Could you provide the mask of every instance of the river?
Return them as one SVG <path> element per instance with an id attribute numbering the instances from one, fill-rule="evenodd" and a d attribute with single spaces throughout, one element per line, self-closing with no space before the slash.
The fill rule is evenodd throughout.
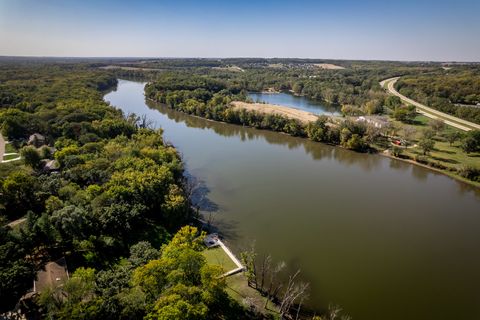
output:
<path id="1" fill-rule="evenodd" d="M 438 173 L 416 166 L 376 155 L 361 154 L 282 134 L 209 121 L 176 112 L 155 103 L 145 102 L 142 83 L 120 80 L 117 90 L 106 95 L 105 99 L 125 112 L 145 115 L 164 130 L 165 139 L 173 143 L 182 155 L 189 173 L 197 178 L 203 188 L 201 204 L 205 211 L 210 211 L 230 246 L 236 251 L 247 248 L 254 242 L 259 254 L 270 253 L 275 261 L 284 260 L 292 269 L 301 268 L 303 279 L 311 284 L 309 305 L 317 309 L 336 303 L 355 320 L 459 320 L 480 319 L 480 195 L 478 190 Z"/>

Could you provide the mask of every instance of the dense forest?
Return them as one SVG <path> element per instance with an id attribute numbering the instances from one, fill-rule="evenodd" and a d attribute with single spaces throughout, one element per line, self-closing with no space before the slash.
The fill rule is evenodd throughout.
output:
<path id="1" fill-rule="evenodd" d="M 432 73 L 421 75 L 411 75 L 400 78 L 396 85 L 397 90 L 406 96 L 446 113 L 480 124 L 480 67 L 470 67 L 456 66 L 452 68 L 448 67 Z"/>
<path id="2" fill-rule="evenodd" d="M 124 65 L 134 68 L 149 68 L 153 71 L 205 75 L 219 79 L 229 80 L 230 84 L 249 91 L 262 91 L 268 89 L 273 89 L 277 91 L 288 91 L 314 99 L 323 101 L 335 105 L 354 105 L 362 107 L 368 102 L 374 100 L 381 100 L 386 96 L 378 84 L 381 80 L 391 77 L 406 74 L 418 74 L 435 70 L 439 68 L 439 64 L 390 62 L 344 61 L 309 59 L 233 59 L 169 59 L 145 61 L 136 64 L 128 63 Z M 342 69 L 324 69 L 318 66 L 325 62 L 338 64 Z M 135 74 L 135 70 L 129 70 L 130 73 Z"/>
<path id="3" fill-rule="evenodd" d="M 0 313 L 10 310 L 21 301 L 21 307 L 29 316 L 65 319 L 235 319 L 257 317 L 227 295 L 221 269 L 207 263 L 201 252 L 203 233 L 189 225 L 196 214 L 192 210 L 182 160 L 175 148 L 163 140 L 162 131 L 153 129 L 144 117 L 132 114 L 126 115 L 103 100 L 103 95 L 116 86 L 119 75 L 150 80 L 145 89 L 146 97 L 185 113 L 213 120 L 282 132 L 363 152 L 373 150 L 372 146 L 396 128 L 386 128 L 384 132 L 346 117 L 339 122 L 321 115 L 316 122 L 305 123 L 282 116 L 232 108 L 231 101 L 249 102 L 248 91 L 284 91 L 328 102 L 346 115 L 389 113 L 400 122 L 413 123 L 415 110 L 386 95 L 377 82 L 392 76 L 410 74 L 398 83 L 403 93 L 435 96 L 452 105 L 478 103 L 478 87 L 452 90 L 476 75 L 475 70 L 458 71 L 464 78 L 453 77 L 437 64 L 409 64 L 389 62 L 329 61 L 342 68 L 330 70 L 315 66 L 327 61 L 302 59 L 165 59 L 161 60 L 15 59 L 4 58 L 0 62 L 0 129 L 3 136 L 23 157 L 19 162 L 1 163 L 0 169 Z M 67 260 L 71 277 L 65 284 L 30 296 L 34 277 L 47 263 L 63 258 Z M 468 153 L 480 152 L 480 137 L 477 130 L 464 135 L 449 132 L 450 143 L 462 139 L 462 149 Z M 464 167 L 458 173 L 468 179 L 479 181 L 480 171 L 473 167 Z M 418 141 L 425 154 L 434 148 L 433 134 Z M 433 74 L 443 73 L 433 87 L 421 88 Z M 260 292 L 275 301 L 275 295 L 260 287 Z M 254 263 L 247 263 L 250 269 L 255 269 Z M 436 133 L 442 130 L 431 124 Z M 121 67 L 107 68 L 111 63 Z"/>
<path id="4" fill-rule="evenodd" d="M 23 295 L 22 308 L 29 316 L 62 319 L 189 319 L 248 318 L 243 309 L 225 294 L 223 281 L 218 278 L 221 270 L 206 263 L 199 251 L 202 237 L 194 227 L 180 227 L 191 220 L 192 213 L 184 182 L 182 161 L 175 149 L 163 141 L 162 132 L 150 129 L 142 117 L 123 114 L 103 101 L 104 91 L 116 86 L 116 78 L 110 73 L 94 69 L 82 63 L 5 63 L 0 66 L 0 120 L 2 135 L 21 151 L 25 161 L 1 165 L 0 272 L 0 290 L 1 312 L 11 310 Z M 32 287 L 36 272 L 48 262 L 66 258 L 71 276 L 64 286 L 45 290 L 38 296 L 24 296 Z M 26 146 L 26 141 L 31 134 L 40 134 L 45 137 L 44 146 Z M 27 217 L 21 227 L 8 224 L 21 217 Z M 57 163 L 57 170 L 50 170 L 46 163 L 53 160 Z"/>

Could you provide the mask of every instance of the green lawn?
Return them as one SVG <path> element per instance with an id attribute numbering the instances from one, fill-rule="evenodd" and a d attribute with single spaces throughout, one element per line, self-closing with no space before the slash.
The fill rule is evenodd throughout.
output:
<path id="1" fill-rule="evenodd" d="M 261 295 L 260 292 L 255 289 L 248 286 L 247 280 L 243 272 L 227 277 L 226 282 L 227 286 L 226 291 L 230 296 L 241 304 L 247 307 L 244 302 L 248 299 L 249 303 L 255 306 L 256 310 L 260 312 L 265 315 L 269 315 L 275 319 L 278 319 L 279 314 L 277 306 L 270 301 L 269 300 L 266 309 L 265 304 L 267 298 Z"/>
<path id="2" fill-rule="evenodd" d="M 227 287 L 226 290 L 230 297 L 235 300 L 240 304 L 248 308 L 249 304 L 255 306 L 256 310 L 266 315 L 271 315 L 274 319 L 278 318 L 278 308 L 273 303 L 269 301 L 266 309 L 264 308 L 266 300 L 266 297 L 262 296 L 260 292 L 248 286 L 248 282 L 243 272 L 242 272 L 226 277 L 226 283 Z M 222 266 L 225 272 L 238 268 L 235 264 L 220 246 L 209 249 L 205 249 L 202 253 L 206 258 L 208 264 L 213 264 Z"/>
<path id="3" fill-rule="evenodd" d="M 14 154 L 10 155 L 4 155 L 3 160 L 8 160 L 16 158 L 20 157 L 19 156 L 19 154 Z"/>
<path id="4" fill-rule="evenodd" d="M 216 246 L 218 247 L 203 250 L 203 254 L 206 258 L 208 264 L 213 264 L 220 265 L 223 269 L 226 272 L 238 268 L 235 264 L 220 246 Z"/>
<path id="5" fill-rule="evenodd" d="M 450 132 L 456 131 L 465 134 L 465 132 L 450 126 L 446 125 L 445 129 L 434 137 L 435 145 L 433 150 L 427 155 L 425 157 L 427 161 L 436 163 L 446 167 L 448 170 L 441 170 L 449 175 L 457 177 L 469 183 L 476 185 L 480 185 L 480 184 L 459 177 L 455 171 L 465 166 L 480 167 L 480 154 L 479 152 L 467 154 L 461 148 L 461 141 L 457 141 L 451 146 L 444 136 Z M 398 134 L 401 138 L 405 128 L 410 127 L 416 131 L 410 142 L 411 145 L 417 144 L 419 140 L 423 137 L 423 133 L 425 129 L 429 128 L 430 119 L 422 115 L 417 115 L 412 124 L 406 124 L 390 119 L 394 123 L 399 127 Z M 404 149 L 403 155 L 407 156 L 412 159 L 419 155 L 423 156 L 423 150 L 419 147 Z"/>
<path id="6" fill-rule="evenodd" d="M 13 146 L 13 145 L 9 143 L 10 144 L 5 144 L 5 153 L 14 153 L 18 152 Z"/>

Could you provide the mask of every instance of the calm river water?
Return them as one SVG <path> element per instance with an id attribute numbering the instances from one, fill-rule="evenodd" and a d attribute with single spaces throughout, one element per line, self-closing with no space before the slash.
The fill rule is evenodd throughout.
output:
<path id="1" fill-rule="evenodd" d="M 215 211 L 215 221 L 234 250 L 246 249 L 253 240 L 259 253 L 270 253 L 275 260 L 284 260 L 292 269 L 301 267 L 303 279 L 311 283 L 309 304 L 317 309 L 333 304 L 339 305 L 355 320 L 480 320 L 480 194 L 474 189 L 445 176 L 419 167 L 375 155 L 361 154 L 281 134 L 208 121 L 179 113 L 153 103 L 145 102 L 142 83 L 120 80 L 117 91 L 109 93 L 105 99 L 127 113 L 145 114 L 165 131 L 165 139 L 172 142 L 181 152 L 189 172 L 201 181 L 205 195 L 201 205 L 208 210 Z"/>
<path id="2" fill-rule="evenodd" d="M 249 93 L 249 97 L 255 102 L 265 102 L 265 103 L 281 105 L 302 110 L 317 114 L 336 115 L 340 115 L 339 109 L 332 106 L 329 106 L 318 101 L 311 100 L 304 97 L 294 95 L 285 93 L 261 93 L 253 92 Z"/>

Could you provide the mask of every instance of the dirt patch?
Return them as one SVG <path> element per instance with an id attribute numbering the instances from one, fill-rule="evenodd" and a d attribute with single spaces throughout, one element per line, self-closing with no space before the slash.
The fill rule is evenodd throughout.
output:
<path id="1" fill-rule="evenodd" d="M 341 70 L 346 68 L 336 65 L 332 64 L 328 64 L 325 63 L 321 64 L 315 64 L 313 65 L 321 69 L 336 70 Z"/>
<path id="2" fill-rule="evenodd" d="M 162 71 L 162 69 L 152 68 L 135 67 L 125 66 L 110 65 L 106 66 L 99 67 L 100 69 L 109 70 L 118 70 L 118 69 L 130 71 Z"/>
<path id="3" fill-rule="evenodd" d="M 260 113 L 269 114 L 274 114 L 287 117 L 287 118 L 294 119 L 298 120 L 304 123 L 315 121 L 318 119 L 318 116 L 312 113 L 305 111 L 287 107 L 278 105 L 259 103 L 248 103 L 239 101 L 235 101 L 231 103 L 231 104 L 234 109 L 244 109 L 248 111 L 255 111 Z"/>
<path id="4" fill-rule="evenodd" d="M 218 70 L 234 72 L 245 72 L 245 70 L 237 66 L 233 65 L 234 66 L 218 67 L 213 67 L 213 69 Z"/>

